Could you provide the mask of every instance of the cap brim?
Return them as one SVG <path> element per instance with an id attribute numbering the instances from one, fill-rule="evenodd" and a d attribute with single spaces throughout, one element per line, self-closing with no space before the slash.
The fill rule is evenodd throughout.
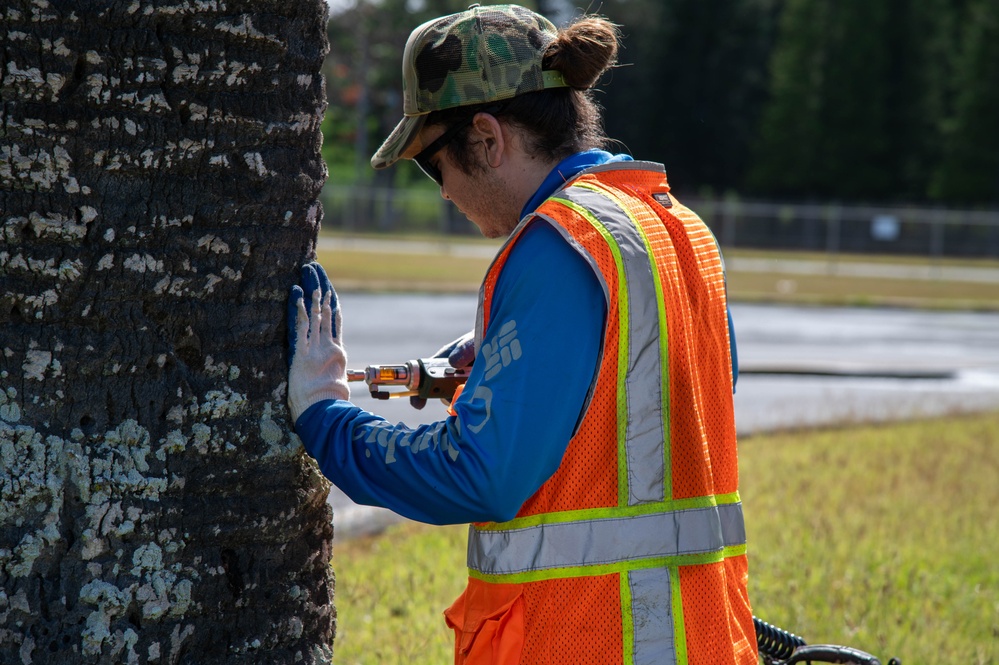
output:
<path id="1" fill-rule="evenodd" d="M 400 159 L 411 158 L 419 153 L 423 147 L 422 142 L 419 137 L 420 131 L 424 125 L 427 115 L 404 117 L 398 124 L 371 159 L 372 168 L 379 169 L 386 168 L 392 165 Z"/>

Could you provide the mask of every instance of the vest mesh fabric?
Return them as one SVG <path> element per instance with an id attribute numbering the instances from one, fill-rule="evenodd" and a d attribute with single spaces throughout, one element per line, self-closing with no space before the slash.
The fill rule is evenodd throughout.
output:
<path id="1" fill-rule="evenodd" d="M 700 218 L 674 200 L 668 209 L 657 204 L 652 195 L 670 191 L 663 173 L 630 166 L 585 174 L 571 184 L 588 192 L 602 192 L 622 207 L 641 230 L 641 238 L 656 259 L 652 264 L 661 288 L 668 361 L 664 388 L 663 503 L 637 506 L 666 513 L 691 505 L 707 505 L 723 494 L 737 500 L 738 478 L 727 311 L 722 263 L 713 237 Z M 632 513 L 622 459 L 621 438 L 629 412 L 620 392 L 622 333 L 620 259 L 595 223 L 556 195 L 537 211 L 587 256 L 606 286 L 609 299 L 604 334 L 604 349 L 591 400 L 558 470 L 523 506 L 511 525 L 549 519 L 554 514 L 582 521 Z M 629 573 L 589 574 L 573 571 L 523 583 L 526 633 L 521 663 L 630 663 L 628 652 L 641 629 L 629 603 Z M 668 588 L 662 589 L 675 638 L 673 655 L 679 663 L 728 665 L 756 663 L 757 655 L 751 610 L 747 593 L 747 562 L 743 546 L 708 563 L 670 564 L 662 571 Z M 515 236 L 498 256 L 483 283 L 480 322 L 486 331 L 493 290 Z M 643 366 L 641 371 L 658 372 L 660 368 Z"/>
<path id="2" fill-rule="evenodd" d="M 579 433 L 569 444 L 560 467 L 551 478 L 521 508 L 518 517 L 561 511 L 611 507 L 617 506 L 619 489 L 617 480 L 618 446 L 606 444 L 616 440 L 618 419 L 615 386 L 617 375 L 617 358 L 612 354 L 604 354 L 598 374 L 598 383 L 592 400 L 579 429 Z M 577 239 L 590 244 L 595 242 L 596 231 L 567 210 L 556 210 L 560 223 L 569 228 Z M 617 282 L 614 260 L 609 250 L 605 248 L 596 252 L 596 258 L 604 275 L 613 275 L 609 287 L 616 290 Z M 616 310 L 608 310 L 608 320 L 605 326 L 605 347 L 616 348 L 618 341 L 618 314 Z"/>
<path id="3" fill-rule="evenodd" d="M 620 611 L 620 583 L 618 574 L 586 578 L 570 578 L 524 584 L 525 622 L 528 627 L 521 662 L 526 664 L 567 663 L 592 663 L 611 664 L 621 662 L 622 629 Z"/>

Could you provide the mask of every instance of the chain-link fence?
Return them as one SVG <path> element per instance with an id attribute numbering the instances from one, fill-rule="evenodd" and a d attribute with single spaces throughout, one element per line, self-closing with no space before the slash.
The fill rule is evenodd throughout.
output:
<path id="1" fill-rule="evenodd" d="M 969 257 L 999 257 L 999 212 L 922 207 L 855 206 L 835 204 L 801 204 L 770 202 L 755 202 L 730 199 L 726 200 L 685 200 L 710 226 L 723 246 L 731 247 L 806 250 L 832 252 Z"/>
<path id="2" fill-rule="evenodd" d="M 413 233 L 442 233 L 452 235 L 470 235 L 478 233 L 476 227 L 464 217 L 451 202 L 443 199 L 435 189 L 403 189 L 367 186 L 341 186 L 327 184 L 321 193 L 324 210 L 324 228 L 358 232 Z"/>
<path id="3" fill-rule="evenodd" d="M 687 197 L 682 201 L 697 212 L 711 228 L 724 247 L 821 251 L 831 253 L 865 253 L 965 257 L 999 257 L 999 210 L 967 210 L 925 207 L 858 206 L 835 204 L 810 204 L 752 201 L 736 199 L 695 199 Z M 478 231 L 450 202 L 443 200 L 435 190 L 397 189 L 359 186 L 353 187 L 327 185 L 323 193 L 326 228 L 359 232 L 438 233 L 473 236 Z"/>

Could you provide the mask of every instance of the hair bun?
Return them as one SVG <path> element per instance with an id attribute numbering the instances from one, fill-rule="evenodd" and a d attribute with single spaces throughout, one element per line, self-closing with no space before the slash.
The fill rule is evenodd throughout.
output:
<path id="1" fill-rule="evenodd" d="M 544 58 L 544 68 L 561 72 L 567 84 L 573 88 L 583 90 L 590 88 L 596 84 L 602 75 L 616 63 L 618 50 L 619 30 L 617 25 L 602 17 L 591 15 L 585 15 L 569 25 L 559 30 L 558 36 L 549 46 Z"/>

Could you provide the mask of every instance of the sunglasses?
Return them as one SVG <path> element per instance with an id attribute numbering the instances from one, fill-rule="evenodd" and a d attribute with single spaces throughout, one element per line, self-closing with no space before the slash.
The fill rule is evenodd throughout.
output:
<path id="1" fill-rule="evenodd" d="M 443 176 L 439 169 L 429 161 L 432 157 L 454 139 L 457 134 L 472 122 L 475 116 L 479 111 L 471 115 L 461 120 L 451 127 L 413 158 L 419 168 L 439 186 L 443 188 Z M 480 111 L 496 115 L 500 109 L 498 105 Z"/>

